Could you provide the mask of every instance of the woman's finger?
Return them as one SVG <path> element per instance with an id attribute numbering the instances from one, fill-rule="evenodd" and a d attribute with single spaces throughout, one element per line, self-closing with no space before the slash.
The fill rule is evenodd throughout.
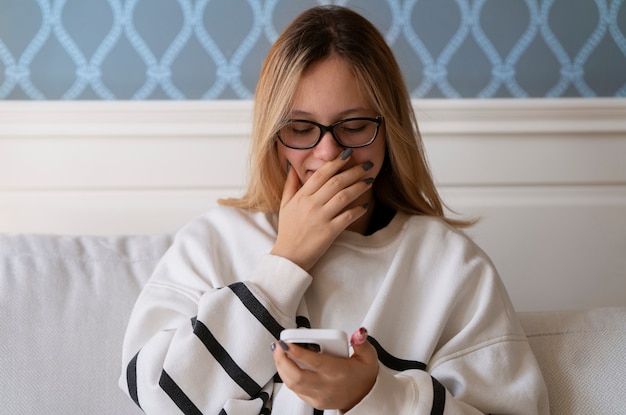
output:
<path id="1" fill-rule="evenodd" d="M 342 167 L 344 167 L 348 162 L 352 153 L 352 149 L 347 149 L 335 159 L 327 162 L 314 172 L 303 185 L 303 192 L 310 195 L 317 192 L 334 176 L 338 174 Z"/>
<path id="2" fill-rule="evenodd" d="M 297 174 L 293 168 L 289 168 L 291 166 L 288 161 L 287 176 L 283 190 L 281 202 L 281 209 L 292 199 L 301 186 L 301 184 Z"/>

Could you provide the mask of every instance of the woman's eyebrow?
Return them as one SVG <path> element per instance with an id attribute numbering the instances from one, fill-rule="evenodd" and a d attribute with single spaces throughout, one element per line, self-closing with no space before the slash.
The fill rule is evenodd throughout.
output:
<path id="1" fill-rule="evenodd" d="M 305 111 L 295 110 L 288 112 L 288 118 L 305 117 L 312 117 L 313 115 L 314 114 Z"/>
<path id="2" fill-rule="evenodd" d="M 342 118 L 362 112 L 372 111 L 367 108 L 361 107 L 355 107 L 357 108 L 352 108 L 342 111 L 335 116 L 338 118 Z M 315 114 L 306 111 L 300 110 L 293 110 L 288 113 L 288 117 L 291 118 L 300 117 L 311 118 L 315 116 Z"/>

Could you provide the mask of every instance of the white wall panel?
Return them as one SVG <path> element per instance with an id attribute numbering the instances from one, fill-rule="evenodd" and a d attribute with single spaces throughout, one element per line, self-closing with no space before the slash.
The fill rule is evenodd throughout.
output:
<path id="1" fill-rule="evenodd" d="M 442 192 L 452 209 L 479 218 L 481 222 L 466 231 L 490 256 L 498 269 L 517 308 L 522 310 L 585 308 L 600 306 L 626 305 L 626 186 L 540 186 L 469 188 L 444 188 Z"/>
<path id="2" fill-rule="evenodd" d="M 494 260 L 519 310 L 591 307 L 601 305 L 626 305 L 626 99 L 582 99 L 526 100 L 423 100 L 414 102 L 433 172 L 447 203 L 458 212 L 483 218 L 469 233 Z M 79 234 L 122 234 L 172 232 L 216 203 L 217 198 L 240 195 L 245 184 L 252 104 L 248 101 L 34 102 L 0 101 L 0 232 Z"/>

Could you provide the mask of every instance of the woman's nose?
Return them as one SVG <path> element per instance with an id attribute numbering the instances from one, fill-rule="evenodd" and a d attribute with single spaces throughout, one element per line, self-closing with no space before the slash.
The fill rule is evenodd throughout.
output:
<path id="1" fill-rule="evenodd" d="M 320 141 L 314 149 L 315 156 L 325 161 L 333 160 L 339 156 L 339 154 L 345 150 L 345 148 L 339 145 L 332 135 L 330 131 L 326 131 L 323 135 Z"/>

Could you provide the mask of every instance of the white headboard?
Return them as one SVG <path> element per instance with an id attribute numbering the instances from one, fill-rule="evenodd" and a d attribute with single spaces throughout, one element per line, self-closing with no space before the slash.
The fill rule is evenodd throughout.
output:
<path id="1" fill-rule="evenodd" d="M 602 305 L 626 305 L 626 99 L 563 99 L 419 100 L 414 103 L 434 174 L 445 200 L 454 211 L 484 218 L 468 232 L 488 252 L 496 264 L 519 310 L 592 307 Z M 82 101 L 62 102 L 0 101 L 0 233 L 119 234 L 171 232 L 216 203 L 217 198 L 240 194 L 246 177 L 252 103 L 248 101 Z"/>

